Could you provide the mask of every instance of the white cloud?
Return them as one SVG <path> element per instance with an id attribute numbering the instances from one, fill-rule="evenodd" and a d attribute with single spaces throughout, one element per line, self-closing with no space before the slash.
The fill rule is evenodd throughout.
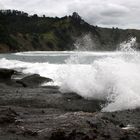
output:
<path id="1" fill-rule="evenodd" d="M 31 14 L 37 13 L 38 14 L 45 14 L 48 16 L 61 16 L 68 15 L 75 11 L 79 13 L 82 17 L 83 18 L 91 24 L 104 26 L 107 27 L 117 26 L 121 28 L 139 28 L 140 30 L 140 21 L 139 17 L 140 9 L 140 1 L 138 0 L 69 0 L 71 1 L 65 0 L 27 0 L 0 0 L 0 7 L 4 8 L 22 10 L 30 13 Z"/>
<path id="2" fill-rule="evenodd" d="M 4 9 L 4 5 L 0 2 L 0 9 Z"/>

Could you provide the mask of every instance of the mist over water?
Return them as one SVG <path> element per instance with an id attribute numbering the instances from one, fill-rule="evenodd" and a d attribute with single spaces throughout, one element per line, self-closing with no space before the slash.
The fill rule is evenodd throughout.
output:
<path id="1" fill-rule="evenodd" d="M 96 48 L 96 46 L 91 36 L 91 34 L 86 34 L 76 40 L 75 45 L 74 43 L 75 49 L 75 51 L 91 51 Z"/>
<path id="2" fill-rule="evenodd" d="M 1 67 L 6 68 L 12 68 L 17 69 L 26 73 L 35 73 L 48 77 L 52 78 L 60 87 L 61 92 L 75 92 L 85 98 L 89 99 L 93 99 L 106 100 L 107 104 L 103 107 L 102 111 L 112 111 L 128 109 L 132 109 L 140 107 L 140 53 L 136 51 L 132 48 L 136 45 L 136 38 L 132 38 L 128 41 L 122 43 L 116 52 L 53 52 L 47 53 L 49 52 L 43 53 L 39 52 L 33 53 L 33 52 L 13 54 L 16 56 L 20 55 L 21 56 L 32 56 L 36 61 L 35 57 L 40 58 L 39 56 L 47 58 L 44 62 L 44 60 L 37 62 L 29 61 L 31 62 L 26 62 L 17 60 L 13 60 L 5 58 L 1 58 L 0 61 Z M 58 63 L 55 60 L 55 63 L 51 63 L 47 60 L 52 59 L 49 57 L 54 57 L 57 59 Z M 64 59 L 60 62 L 58 58 Z"/>

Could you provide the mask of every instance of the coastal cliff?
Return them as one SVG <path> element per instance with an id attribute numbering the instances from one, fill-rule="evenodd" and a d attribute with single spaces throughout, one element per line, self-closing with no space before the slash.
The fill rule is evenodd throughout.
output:
<path id="1" fill-rule="evenodd" d="M 0 13 L 0 52 L 3 53 L 9 52 L 30 51 L 61 51 L 79 49 L 83 49 L 86 45 L 91 46 L 85 50 L 108 51 L 116 50 L 116 49 L 120 43 L 127 40 L 132 37 L 137 37 L 137 49 L 140 49 L 140 30 L 128 29 L 125 30 L 117 28 L 103 28 L 96 26 L 91 25 L 86 22 L 75 12 L 70 16 L 65 16 L 61 18 L 55 17 L 56 18 L 50 17 L 45 17 L 44 14 L 41 18 L 37 15 L 28 15 L 27 13 L 15 10 L 1 10 Z"/>

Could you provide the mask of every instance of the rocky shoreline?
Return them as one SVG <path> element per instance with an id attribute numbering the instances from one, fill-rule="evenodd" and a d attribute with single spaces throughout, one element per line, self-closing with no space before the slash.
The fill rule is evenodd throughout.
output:
<path id="1" fill-rule="evenodd" d="M 40 75 L 26 75 L 13 70 L 4 69 L 0 69 L 0 140 L 64 140 L 139 140 L 140 136 L 140 109 L 120 111 L 114 112 L 101 112 L 101 104 L 104 104 L 104 101 L 94 100 L 88 100 L 84 99 L 75 93 L 62 93 L 59 91 L 59 87 L 51 86 L 41 87 L 40 85 L 44 82 L 48 82 L 53 81 L 52 79 L 39 76 Z M 17 77 L 21 77 L 21 79 L 17 79 Z"/>

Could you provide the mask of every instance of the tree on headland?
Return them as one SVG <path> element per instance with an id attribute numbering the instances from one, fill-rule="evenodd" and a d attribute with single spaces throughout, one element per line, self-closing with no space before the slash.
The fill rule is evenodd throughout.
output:
<path id="1" fill-rule="evenodd" d="M 77 12 L 73 12 L 72 17 L 72 18 L 77 20 L 81 20 L 81 18 Z"/>

